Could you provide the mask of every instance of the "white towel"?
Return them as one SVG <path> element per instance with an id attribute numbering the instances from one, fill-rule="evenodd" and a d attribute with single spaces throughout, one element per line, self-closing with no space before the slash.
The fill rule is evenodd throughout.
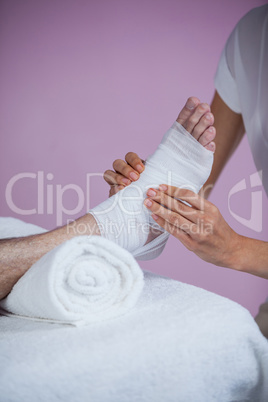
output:
<path id="1" fill-rule="evenodd" d="M 43 319 L 78 325 L 110 319 L 117 317 L 125 313 L 135 305 L 142 291 L 144 282 L 143 273 L 133 256 L 127 251 L 112 242 L 98 236 L 78 236 L 64 243 L 47 253 L 31 267 L 15 285 L 10 293 L 0 304 L 4 310 L 23 317 Z M 0 236 L 4 237 L 8 230 L 8 236 L 12 236 L 12 224 L 16 235 L 38 233 L 38 227 L 30 225 L 14 219 L 0 218 Z"/>

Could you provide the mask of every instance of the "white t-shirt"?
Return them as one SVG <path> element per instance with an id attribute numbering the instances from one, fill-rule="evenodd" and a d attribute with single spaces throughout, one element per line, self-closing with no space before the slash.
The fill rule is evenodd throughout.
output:
<path id="1" fill-rule="evenodd" d="M 268 3 L 266 5 L 253 9 L 240 20 L 231 34 L 222 53 L 215 78 L 215 87 L 221 97 L 232 111 L 242 114 L 246 131 L 256 167 L 258 171 L 262 171 L 262 177 L 263 185 L 268 195 Z"/>

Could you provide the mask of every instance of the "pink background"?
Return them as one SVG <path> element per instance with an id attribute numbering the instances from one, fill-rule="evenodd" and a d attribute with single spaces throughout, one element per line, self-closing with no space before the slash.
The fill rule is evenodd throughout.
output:
<path id="1" fill-rule="evenodd" d="M 144 158 L 155 149 L 165 131 L 173 122 L 188 96 L 195 95 L 203 101 L 210 102 L 214 91 L 213 79 L 221 51 L 228 36 L 238 20 L 250 9 L 266 2 L 254 0 L 221 1 L 217 0 L 189 1 L 153 0 L 137 1 L 4 0 L 0 5 L 1 55 L 0 73 L 1 131 L 0 156 L 0 212 L 2 216 L 13 216 L 51 229 L 57 225 L 56 210 L 57 206 L 56 191 L 69 184 L 77 185 L 86 193 L 86 173 L 102 173 L 111 166 L 114 159 L 121 158 L 129 151 L 134 151 Z M 156 260 L 141 263 L 142 268 L 207 289 L 235 300 L 256 314 L 258 306 L 268 296 L 268 282 L 263 279 L 208 264 L 184 248 L 176 239 L 172 238 L 161 256 Z M 218 206 L 228 223 L 238 232 L 247 236 L 267 240 L 267 197 L 261 189 L 263 204 L 258 210 L 264 227 L 260 234 L 239 224 L 230 214 L 227 203 L 228 193 L 234 185 L 245 178 L 248 185 L 250 175 L 256 171 L 247 142 L 245 138 L 218 181 L 210 200 Z M 44 188 L 43 212 L 36 178 L 19 180 L 14 186 L 13 201 L 18 207 L 26 209 L 39 208 L 39 213 L 23 216 L 12 211 L 6 202 L 5 191 L 9 180 L 16 174 L 27 172 L 36 175 L 38 171 L 44 172 L 44 184 L 39 180 L 39 189 Z M 249 220 L 251 205 L 251 192 L 249 188 L 233 196 L 231 203 L 232 211 Z M 107 198 L 108 188 L 100 176 L 91 180 L 90 207 Z M 71 189 L 64 194 L 63 203 L 66 209 L 77 208 L 77 194 Z M 77 217 L 86 212 L 85 202 L 76 214 L 70 214 Z M 64 213 L 63 224 L 70 217 Z M 54 198 L 49 197 L 53 189 Z"/>

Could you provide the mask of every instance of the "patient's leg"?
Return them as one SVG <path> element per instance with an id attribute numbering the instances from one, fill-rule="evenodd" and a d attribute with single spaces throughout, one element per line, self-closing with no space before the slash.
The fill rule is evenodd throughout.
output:
<path id="1" fill-rule="evenodd" d="M 168 182 L 168 173 L 172 174 L 173 184 L 178 186 L 186 185 L 197 192 L 206 180 L 210 171 L 212 160 L 212 153 L 207 149 L 205 141 L 201 146 L 197 139 L 202 137 L 202 133 L 209 134 L 209 128 L 213 123 L 212 119 L 206 119 L 206 115 L 212 115 L 200 106 L 193 113 L 195 117 L 193 127 L 186 127 L 192 133 L 190 134 L 175 122 L 172 129 L 167 132 L 157 150 L 147 161 L 145 170 L 140 179 L 93 210 L 93 214 L 97 216 L 98 222 L 91 214 L 87 214 L 71 224 L 51 231 L 46 233 L 21 238 L 5 239 L 0 240 L 0 299 L 4 298 L 11 290 L 14 285 L 34 263 L 49 251 L 65 241 L 80 234 L 76 229 L 81 222 L 87 229 L 86 235 L 102 235 L 116 242 L 128 250 L 133 252 L 145 244 L 151 234 L 151 223 L 156 224 L 150 218 L 149 211 L 142 205 L 146 195 L 146 189 L 155 185 Z M 180 114 L 177 121 L 183 124 L 185 109 Z M 162 233 L 159 225 L 157 234 Z M 120 234 L 116 233 L 117 229 L 121 230 Z M 105 214 L 98 214 L 99 210 Z M 134 196 L 132 200 L 127 197 Z M 112 225 L 105 226 L 107 222 Z"/>
<path id="2" fill-rule="evenodd" d="M 86 215 L 76 220 L 77 225 L 72 225 L 71 230 L 69 225 L 64 226 L 46 233 L 19 238 L 5 239 L 0 239 L 0 300 L 7 295 L 15 284 L 33 264 L 45 254 L 57 246 L 73 237 L 78 236 L 80 233 L 76 231 L 76 227 L 81 223 L 87 228 L 87 235 L 100 235 L 99 230 L 95 220 L 91 215 L 87 214 Z"/>

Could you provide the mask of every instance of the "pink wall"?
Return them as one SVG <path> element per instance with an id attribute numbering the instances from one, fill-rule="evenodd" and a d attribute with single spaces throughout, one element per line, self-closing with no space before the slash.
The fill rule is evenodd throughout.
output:
<path id="1" fill-rule="evenodd" d="M 50 229 L 62 220 L 57 209 L 63 187 L 68 184 L 75 185 L 86 193 L 86 173 L 101 173 L 110 167 L 114 159 L 123 158 L 127 151 L 135 151 L 144 158 L 154 150 L 166 129 L 171 125 L 189 95 L 194 95 L 210 103 L 213 93 L 213 79 L 220 53 L 229 34 L 238 20 L 251 8 L 266 3 L 259 0 L 220 1 L 216 0 L 191 1 L 151 0 L 144 1 L 26 0 L 6 0 L 1 2 L 0 19 L 1 140 L 0 145 L 0 203 L 2 216 L 14 216 Z M 258 306 L 268 294 L 267 280 L 207 264 L 188 251 L 173 237 L 158 260 L 141 263 L 142 268 L 196 285 L 228 297 L 242 304 L 255 314 Z M 220 209 L 227 222 L 238 232 L 247 236 L 267 240 L 268 234 L 267 221 L 268 201 L 262 189 L 262 208 L 258 203 L 258 213 L 263 227 L 260 232 L 245 227 L 232 216 L 228 208 L 228 194 L 234 185 L 245 178 L 248 185 L 250 177 L 256 170 L 245 138 L 239 149 L 232 158 L 222 175 L 212 195 L 211 199 Z M 39 213 L 23 216 L 11 210 L 4 194 L 12 176 L 27 172 L 31 177 L 22 179 L 14 185 L 12 198 L 17 207 L 24 209 L 39 208 Z M 231 202 L 232 211 L 246 219 L 250 217 L 251 193 L 249 189 L 233 195 Z M 94 206 L 107 196 L 108 187 L 99 176 L 91 180 L 90 206 Z M 86 203 L 77 206 L 77 193 L 70 188 L 62 198 L 65 209 L 77 209 L 76 218 L 86 211 Z M 62 219 L 63 224 L 70 217 L 64 213 Z M 41 192 L 43 188 L 45 197 L 42 202 Z"/>

